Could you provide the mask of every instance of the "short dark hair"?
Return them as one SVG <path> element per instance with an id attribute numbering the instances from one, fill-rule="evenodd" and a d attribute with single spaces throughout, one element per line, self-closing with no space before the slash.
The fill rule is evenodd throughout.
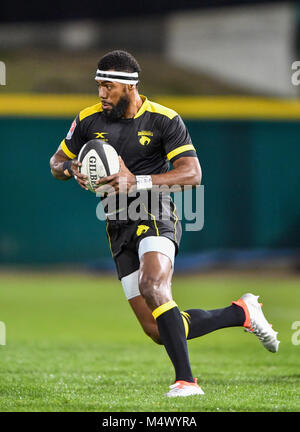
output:
<path id="1" fill-rule="evenodd" d="M 98 63 L 98 69 L 103 70 L 114 70 L 123 72 L 127 72 L 131 73 L 136 72 L 140 73 L 141 69 L 136 59 L 129 53 L 125 51 L 119 50 L 115 50 L 106 54 L 102 57 Z"/>

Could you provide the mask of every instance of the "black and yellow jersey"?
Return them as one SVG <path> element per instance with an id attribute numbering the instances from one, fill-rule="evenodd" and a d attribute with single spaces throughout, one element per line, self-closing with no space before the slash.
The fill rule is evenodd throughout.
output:
<path id="1" fill-rule="evenodd" d="M 92 106 L 82 110 L 74 120 L 66 138 L 61 143 L 61 149 L 71 159 L 76 158 L 84 144 L 93 139 L 100 139 L 113 146 L 122 159 L 129 170 L 135 175 L 142 175 L 163 174 L 169 170 L 169 162 L 173 163 L 177 159 L 184 156 L 198 157 L 186 127 L 180 116 L 173 110 L 151 101 L 141 95 L 143 103 L 134 118 L 109 121 L 103 112 L 101 103 Z M 152 189 L 143 195 L 142 201 L 139 205 L 139 219 L 132 218 L 127 211 L 135 197 L 128 198 L 127 206 L 120 205 L 119 195 L 114 204 L 114 197 L 109 200 L 102 201 L 106 219 L 106 230 L 112 254 L 116 262 L 119 279 L 137 269 L 139 265 L 139 259 L 136 252 L 140 241 L 147 236 L 164 236 L 174 242 L 177 254 L 182 233 L 182 229 L 175 205 L 169 192 L 157 192 Z M 158 201 L 152 200 L 153 196 L 158 193 Z M 110 210 L 110 200 L 113 204 Z"/>
<path id="2" fill-rule="evenodd" d="M 90 107 L 83 109 L 76 117 L 67 136 L 61 143 L 61 148 L 70 159 L 76 158 L 85 143 L 93 139 L 100 139 L 113 146 L 131 172 L 135 175 L 147 175 L 164 173 L 169 170 L 169 163 L 183 156 L 189 156 L 196 157 L 196 152 L 186 127 L 180 116 L 173 110 L 151 101 L 144 96 L 140 95 L 144 102 L 134 118 L 117 120 L 113 122 L 107 119 L 103 112 L 101 102 Z"/>

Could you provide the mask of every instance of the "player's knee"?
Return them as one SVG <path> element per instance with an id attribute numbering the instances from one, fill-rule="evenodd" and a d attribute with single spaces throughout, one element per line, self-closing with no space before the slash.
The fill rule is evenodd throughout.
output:
<path id="1" fill-rule="evenodd" d="M 160 287 L 162 282 L 162 278 L 158 275 L 152 275 L 146 272 L 140 272 L 139 279 L 139 287 L 141 294 L 144 298 L 147 298 L 152 296 L 152 292 Z"/>
<path id="2" fill-rule="evenodd" d="M 167 284 L 167 282 L 162 275 L 153 275 L 145 273 L 141 273 L 139 280 L 139 289 L 141 294 L 150 308 L 152 310 L 167 302 L 171 300 L 170 295 Z"/>

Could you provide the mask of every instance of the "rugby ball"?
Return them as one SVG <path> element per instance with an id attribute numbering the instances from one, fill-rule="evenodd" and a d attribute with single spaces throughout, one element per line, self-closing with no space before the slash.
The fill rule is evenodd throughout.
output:
<path id="1" fill-rule="evenodd" d="M 100 186 L 96 184 L 96 181 L 110 175 L 116 174 L 120 169 L 119 159 L 116 150 L 110 145 L 98 139 L 93 139 L 84 144 L 78 156 L 78 161 L 81 162 L 80 172 L 88 177 L 88 189 L 93 192 Z"/>

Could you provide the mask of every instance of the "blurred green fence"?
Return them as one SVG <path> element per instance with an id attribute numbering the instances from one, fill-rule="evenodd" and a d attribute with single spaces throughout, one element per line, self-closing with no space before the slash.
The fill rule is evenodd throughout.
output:
<path id="1" fill-rule="evenodd" d="M 200 232 L 186 232 L 183 236 L 181 252 L 190 252 L 228 248 L 248 249 L 261 248 L 300 248 L 300 120 L 227 120 L 194 119 L 186 121 L 203 169 L 203 184 L 205 188 L 205 226 Z M 2 263 L 44 263 L 79 262 L 110 257 L 110 252 L 105 235 L 105 224 L 96 218 L 96 208 L 98 201 L 94 194 L 82 190 L 74 181 L 62 182 L 52 178 L 49 167 L 49 159 L 68 130 L 74 116 L 59 118 L 1 116 L 0 121 L 2 152 L 1 181 L 2 200 L 1 211 L 0 257 Z"/>

